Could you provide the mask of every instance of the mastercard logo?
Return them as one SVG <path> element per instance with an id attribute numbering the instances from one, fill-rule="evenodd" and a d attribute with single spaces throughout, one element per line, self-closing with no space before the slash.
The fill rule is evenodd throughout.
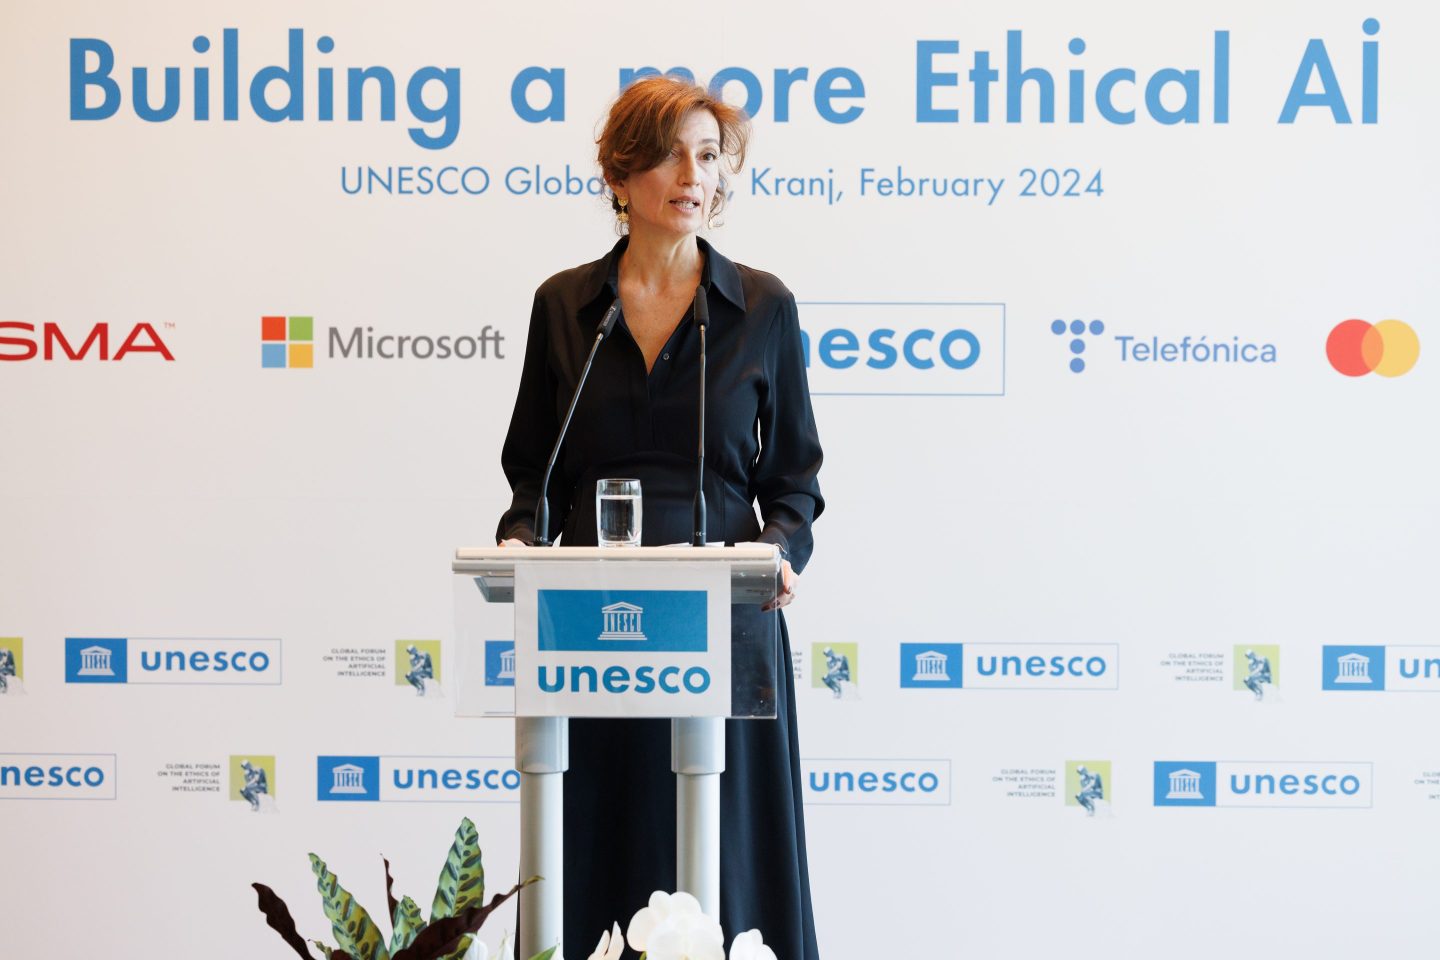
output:
<path id="1" fill-rule="evenodd" d="M 1390 319 L 1374 324 L 1358 319 L 1349 319 L 1340 323 L 1330 332 L 1326 346 L 1328 360 L 1335 370 L 1346 376 L 1358 377 L 1373 373 L 1386 377 L 1398 377 L 1410 371 L 1417 362 L 1420 348 L 1418 337 L 1412 327 L 1402 321 Z"/>

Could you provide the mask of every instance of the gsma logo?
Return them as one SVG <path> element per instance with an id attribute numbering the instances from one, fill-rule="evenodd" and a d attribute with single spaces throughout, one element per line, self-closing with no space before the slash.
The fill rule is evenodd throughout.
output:
<path id="1" fill-rule="evenodd" d="M 110 350 L 112 339 L 110 324 L 106 322 L 95 323 L 85 335 L 75 332 L 68 336 L 57 323 L 45 322 L 37 335 L 35 324 L 14 321 L 0 321 L 0 361 L 23 361 L 41 358 L 47 362 L 58 359 L 83 360 L 92 354 L 100 361 L 119 361 L 132 354 L 158 354 L 168 361 L 174 361 L 174 356 L 159 334 L 150 323 L 138 323 L 131 327 L 112 356 Z"/>

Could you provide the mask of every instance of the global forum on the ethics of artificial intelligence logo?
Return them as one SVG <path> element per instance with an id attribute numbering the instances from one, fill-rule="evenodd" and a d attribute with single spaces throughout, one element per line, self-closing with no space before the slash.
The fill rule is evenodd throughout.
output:
<path id="1" fill-rule="evenodd" d="M 314 368 L 314 319 L 310 316 L 263 316 L 261 320 L 262 358 L 262 368 Z"/>
<path id="2" fill-rule="evenodd" d="M 277 793 L 276 760 L 274 755 L 243 754 L 229 756 L 229 800 L 246 802 L 251 812 L 273 811 Z"/>
<path id="3" fill-rule="evenodd" d="M 24 656 L 23 637 L 0 637 L 0 696 L 23 692 L 24 670 Z"/>
<path id="4" fill-rule="evenodd" d="M 443 697 L 441 666 L 441 640 L 395 640 L 394 645 L 394 685 L 413 691 L 419 697 Z"/>
<path id="5" fill-rule="evenodd" d="M 1374 324 L 1361 319 L 1347 319 L 1335 326 L 1330 332 L 1326 342 L 1327 359 L 1336 371 L 1348 377 L 1357 378 L 1373 373 L 1385 378 L 1394 378 L 1410 372 L 1419 359 L 1420 345 L 1418 335 L 1410 325 L 1396 319 L 1386 319 Z"/>

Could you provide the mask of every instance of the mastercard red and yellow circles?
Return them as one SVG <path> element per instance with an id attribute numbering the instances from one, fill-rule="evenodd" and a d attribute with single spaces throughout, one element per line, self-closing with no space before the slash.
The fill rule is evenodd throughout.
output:
<path id="1" fill-rule="evenodd" d="M 1363 376 L 1372 372 L 1385 377 L 1398 377 L 1413 369 L 1418 359 L 1420 346 L 1418 337 L 1412 327 L 1400 320 L 1388 319 L 1374 324 L 1358 319 L 1347 319 L 1336 326 L 1329 335 L 1326 346 L 1327 357 L 1332 366 L 1340 373 L 1352 377 Z"/>

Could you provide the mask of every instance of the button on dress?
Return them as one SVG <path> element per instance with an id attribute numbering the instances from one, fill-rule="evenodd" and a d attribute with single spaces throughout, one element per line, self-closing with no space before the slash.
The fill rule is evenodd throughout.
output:
<path id="1" fill-rule="evenodd" d="M 811 406 L 795 299 L 775 276 L 729 261 L 700 239 L 711 320 L 707 328 L 706 497 L 709 541 L 777 543 L 798 573 L 813 551 L 811 524 L 824 507 L 817 480 L 822 455 Z M 549 485 L 550 537 L 569 545 L 595 545 L 595 481 L 606 477 L 638 477 L 643 491 L 643 545 L 690 542 L 697 426 L 699 335 L 688 310 L 650 371 L 622 319 L 598 353 Z M 654 890 L 675 890 L 676 818 L 668 720 L 570 720 L 570 765 L 565 784 L 565 951 L 583 957 L 613 921 L 625 926 Z M 807 868 L 790 645 L 781 616 L 776 720 L 733 720 L 726 723 L 726 769 L 721 779 L 721 921 L 728 939 L 756 927 L 782 960 L 818 960 Z M 515 407 L 501 460 L 515 497 L 497 527 L 497 538 L 534 541 L 534 513 L 541 477 L 601 317 L 618 294 L 618 264 L 628 240 L 622 238 L 605 258 L 553 275 L 536 293 Z"/>

